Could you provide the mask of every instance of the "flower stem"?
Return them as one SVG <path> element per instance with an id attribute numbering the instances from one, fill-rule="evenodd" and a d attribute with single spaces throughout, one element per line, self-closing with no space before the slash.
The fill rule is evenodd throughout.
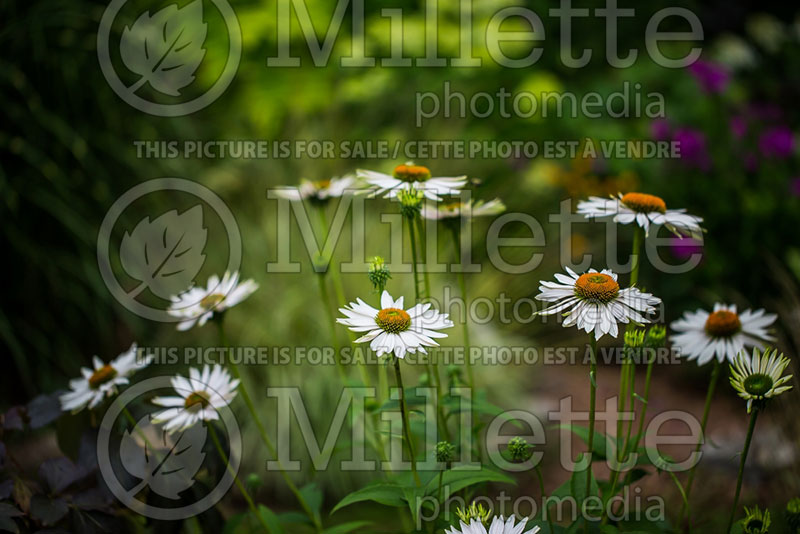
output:
<path id="1" fill-rule="evenodd" d="M 339 375 L 343 385 L 347 386 L 346 375 L 341 359 L 341 352 L 336 333 L 336 322 L 331 303 L 329 294 L 325 280 L 325 275 L 322 273 L 316 273 L 315 276 L 318 280 L 320 295 L 328 318 L 331 340 L 335 353 L 335 358 Z"/>
<path id="2" fill-rule="evenodd" d="M 421 481 L 417 472 L 416 465 L 416 461 L 413 443 L 411 437 L 411 433 L 407 409 L 406 405 L 405 394 L 400 366 L 400 362 L 399 358 L 394 357 L 394 362 L 396 381 L 400 396 L 400 405 L 404 435 L 410 457 L 412 471 L 415 483 L 419 488 L 421 485 Z"/>
<path id="3" fill-rule="evenodd" d="M 630 286 L 632 287 L 636 286 L 639 277 L 640 257 L 640 251 L 644 236 L 644 229 L 637 226 L 634 231 L 634 236 L 632 248 L 632 268 L 630 278 Z"/>
<path id="4" fill-rule="evenodd" d="M 238 475 L 231 465 L 212 423 L 208 421 L 207 427 L 213 442 L 219 454 L 227 469 L 233 477 L 236 484 L 239 490 L 246 501 L 250 509 L 259 521 L 266 532 L 270 532 L 269 526 L 263 516 L 261 515 L 252 498 L 239 478 Z"/>
<path id="5" fill-rule="evenodd" d="M 597 347 L 597 342 L 593 334 L 594 333 L 590 333 L 590 340 L 591 348 L 590 359 L 590 406 L 589 423 L 588 450 L 587 454 L 589 461 L 587 468 L 586 483 L 586 496 L 589 496 L 591 489 L 592 468 L 595 422 L 596 400 L 596 385 L 597 363 L 596 355 Z M 585 524 L 585 529 L 588 533 L 588 520 Z"/>
<path id="6" fill-rule="evenodd" d="M 279 470 L 287 486 L 295 496 L 309 518 L 313 523 L 317 532 L 322 533 L 322 526 L 320 522 L 297 487 L 288 475 L 282 465 L 276 449 L 260 420 L 259 415 L 250 396 L 238 366 L 233 361 L 229 361 L 229 367 L 234 378 L 239 379 L 239 385 L 237 389 L 243 399 L 252 419 L 256 426 L 262 440 L 269 452 L 276 460 L 279 466 Z M 226 345 L 226 340 L 222 317 L 217 321 L 221 347 Z"/>
<path id="7" fill-rule="evenodd" d="M 426 262 L 427 258 L 427 254 L 425 234 L 422 219 L 419 215 L 415 219 L 419 241 L 420 251 L 420 255 L 423 262 Z M 431 294 L 429 275 L 427 268 L 423 270 L 424 289 L 425 293 L 423 298 L 430 298 Z"/>
<path id="8" fill-rule="evenodd" d="M 702 446 L 704 439 L 712 401 L 720 373 L 721 365 L 718 359 L 714 358 L 714 362 L 708 387 L 701 423 L 701 438 L 698 442 L 695 448 L 695 453 L 699 452 Z M 697 462 L 690 469 L 686 486 L 685 491 L 687 501 L 689 499 L 696 473 Z M 688 515 L 689 511 L 685 502 L 682 507 L 680 518 L 681 523 L 685 517 L 689 520 Z"/>
<path id="9" fill-rule="evenodd" d="M 467 371 L 468 385 L 472 390 L 475 386 L 473 369 L 471 359 L 469 355 L 470 346 L 471 346 L 469 331 L 469 313 L 466 312 L 464 321 L 462 326 L 463 332 L 463 337 L 465 352 L 465 362 Z M 454 250 L 454 263 L 461 264 L 461 248 L 459 228 L 453 225 L 452 231 Z M 465 309 L 467 309 L 467 294 L 464 270 L 459 268 L 458 277 L 459 289 Z"/>
<path id="10" fill-rule="evenodd" d="M 750 419 L 745 442 L 741 457 L 735 494 L 728 525 L 724 532 L 729 534 L 732 528 L 736 514 L 740 495 L 746 461 L 752 439 L 759 410 L 759 406 L 754 406 L 752 412 Z"/>
<path id="11" fill-rule="evenodd" d="M 550 534 L 555 532 L 553 525 L 552 520 L 549 514 L 547 508 L 545 498 L 545 490 L 543 477 L 540 466 L 537 462 L 535 469 L 539 483 L 541 496 L 543 504 L 542 509 L 542 518 L 547 520 Z"/>
<path id="12" fill-rule="evenodd" d="M 421 299 L 419 276 L 418 270 L 416 240 L 413 219 L 405 218 L 408 224 L 410 243 L 412 255 L 412 265 L 414 280 L 415 299 L 418 303 Z"/>

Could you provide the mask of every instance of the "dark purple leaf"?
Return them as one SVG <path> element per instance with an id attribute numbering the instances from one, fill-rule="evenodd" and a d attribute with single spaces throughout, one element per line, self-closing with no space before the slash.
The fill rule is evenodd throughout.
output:
<path id="1" fill-rule="evenodd" d="M 10 498 L 12 494 L 14 485 L 13 481 L 10 479 L 0 481 L 0 500 L 4 500 Z"/>
<path id="2" fill-rule="evenodd" d="M 44 461 L 39 468 L 39 476 L 46 484 L 51 493 L 58 494 L 74 483 L 85 477 L 86 473 L 84 470 L 75 465 L 72 461 L 65 457 L 59 457 Z"/>
<path id="3" fill-rule="evenodd" d="M 24 513 L 11 503 L 0 502 L 0 517 L 19 517 L 24 515 Z"/>
<path id="4" fill-rule="evenodd" d="M 68 505 L 66 501 L 60 498 L 51 499 L 43 495 L 36 495 L 31 499 L 30 514 L 33 519 L 45 526 L 53 526 L 66 516 L 69 511 Z"/>
<path id="5" fill-rule="evenodd" d="M 22 430 L 24 427 L 24 419 L 23 415 L 24 407 L 16 406 L 9 409 L 5 414 L 3 418 L 3 428 L 6 430 Z"/>
<path id="6" fill-rule="evenodd" d="M 29 423 L 32 429 L 44 427 L 59 418 L 62 413 L 59 397 L 63 394 L 63 391 L 58 391 L 53 393 L 40 395 L 33 399 L 27 406 L 27 412 L 29 419 Z"/>
<path id="7" fill-rule="evenodd" d="M 19 534 L 19 529 L 16 523 L 13 519 L 4 516 L 0 516 L 0 531 L 10 532 L 14 534 Z"/>
<path id="8" fill-rule="evenodd" d="M 72 504 L 78 508 L 85 511 L 109 511 L 114 500 L 109 491 L 104 488 L 95 487 L 79 493 L 73 496 Z"/>

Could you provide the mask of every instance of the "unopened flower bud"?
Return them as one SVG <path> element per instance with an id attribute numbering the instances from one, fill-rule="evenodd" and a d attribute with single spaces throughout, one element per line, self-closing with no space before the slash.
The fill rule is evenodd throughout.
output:
<path id="1" fill-rule="evenodd" d="M 455 455 L 455 447 L 450 443 L 446 441 L 441 441 L 436 444 L 436 457 L 437 461 L 445 464 L 448 468 L 454 459 Z"/>
<path id="2" fill-rule="evenodd" d="M 383 258 L 379 256 L 375 256 L 371 261 L 368 273 L 368 277 L 375 290 L 380 293 L 384 290 L 387 282 L 391 277 L 390 271 L 388 269 L 385 265 Z"/>
<path id="3" fill-rule="evenodd" d="M 532 456 L 532 447 L 524 438 L 518 437 L 513 437 L 508 444 L 508 453 L 514 463 L 521 463 L 526 461 Z"/>
<path id="4" fill-rule="evenodd" d="M 422 192 L 414 189 L 409 190 L 402 190 L 398 192 L 397 197 L 400 203 L 400 210 L 403 216 L 409 219 L 414 219 L 420 215 L 422 203 L 424 197 Z"/>
<path id="5" fill-rule="evenodd" d="M 646 347 L 656 349 L 664 347 L 666 338 L 666 327 L 662 325 L 655 325 L 649 329 L 644 343 Z"/>
<path id="6" fill-rule="evenodd" d="M 745 508 L 745 518 L 741 521 L 742 527 L 742 531 L 746 534 L 767 534 L 771 523 L 769 510 L 761 511 L 757 506 L 751 509 Z"/>

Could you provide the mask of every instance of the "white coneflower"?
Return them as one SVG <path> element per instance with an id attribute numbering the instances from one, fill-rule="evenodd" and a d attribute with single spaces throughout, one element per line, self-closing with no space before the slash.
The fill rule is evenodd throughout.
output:
<path id="1" fill-rule="evenodd" d="M 767 349 L 763 354 L 755 347 L 751 357 L 744 351 L 740 352 L 730 367 L 731 371 L 730 382 L 741 398 L 747 400 L 747 409 L 750 413 L 753 403 L 777 396 L 791 389 L 792 385 L 784 385 L 791 379 L 793 375 L 781 376 L 790 363 L 789 359 L 775 349 Z"/>
<path id="2" fill-rule="evenodd" d="M 739 314 L 736 306 L 716 303 L 711 313 L 700 309 L 693 312 L 685 312 L 681 319 L 675 321 L 670 325 L 673 330 L 679 333 L 671 338 L 672 344 L 691 360 L 697 360 L 699 365 L 704 365 L 716 357 L 719 362 L 728 361 L 733 362 L 737 354 L 747 347 L 763 347 L 764 342 L 775 341 L 767 329 L 778 317 L 773 314 L 767 314 L 763 309 L 753 310 L 748 309 Z"/>
<path id="3" fill-rule="evenodd" d="M 149 355 L 138 359 L 136 342 L 129 349 L 107 364 L 95 355 L 93 359 L 93 369 L 81 368 L 82 377 L 70 381 L 70 391 L 60 396 L 61 410 L 76 412 L 88 407 L 93 410 L 105 398 L 116 394 L 119 386 L 127 385 L 129 381 L 128 377 L 138 370 L 145 367 L 151 363 L 153 356 Z"/>
<path id="4" fill-rule="evenodd" d="M 551 307 L 536 313 L 540 315 L 550 315 L 561 312 L 566 316 L 562 323 L 564 327 L 576 326 L 588 333 L 594 331 L 595 339 L 599 339 L 607 333 L 616 338 L 619 332 L 618 323 L 647 323 L 651 321 L 644 316 L 656 311 L 656 307 L 662 300 L 634 287 L 620 289 L 617 279 L 617 275 L 609 270 L 598 272 L 593 269 L 584 274 L 579 275 L 567 267 L 567 274 L 554 274 L 558 282 L 540 281 L 539 293 L 535 299 L 555 303 Z"/>
<path id="5" fill-rule="evenodd" d="M 357 170 L 357 176 L 362 179 L 374 189 L 373 195 L 380 195 L 385 193 L 384 198 L 395 198 L 400 191 L 419 191 L 427 198 L 434 201 L 441 201 L 441 195 L 456 195 L 467 183 L 467 176 L 453 177 L 432 177 L 430 170 L 426 167 L 407 163 L 396 167 L 392 175 L 366 170 Z"/>
<path id="6" fill-rule="evenodd" d="M 484 524 L 478 519 L 473 518 L 467 523 L 460 521 L 459 528 L 451 527 L 445 531 L 448 534 L 522 534 L 527 522 L 527 518 L 522 519 L 520 522 L 515 524 L 515 518 L 512 516 L 506 520 L 501 516 L 494 516 L 488 530 Z M 540 527 L 536 526 L 526 532 L 525 534 L 536 534 L 540 531 Z"/>
<path id="7" fill-rule="evenodd" d="M 447 315 L 432 309 L 431 304 L 418 304 L 407 310 L 403 309 L 403 296 L 395 301 L 385 289 L 381 296 L 381 309 L 376 309 L 359 299 L 340 310 L 347 318 L 337 318 L 338 323 L 348 326 L 353 332 L 366 332 L 366 334 L 357 339 L 357 343 L 370 342 L 370 348 L 379 355 L 394 353 L 397 358 L 404 358 L 406 352 L 414 353 L 418 350 L 426 354 L 425 347 L 439 346 L 433 338 L 444 338 L 448 335 L 437 331 L 454 326 Z"/>
<path id="8" fill-rule="evenodd" d="M 578 205 L 577 212 L 587 218 L 598 218 L 613 217 L 613 221 L 622 224 L 629 224 L 634 222 L 644 229 L 647 236 L 650 225 L 662 225 L 678 236 L 691 236 L 695 238 L 700 238 L 703 231 L 700 225 L 702 218 L 685 213 L 686 209 L 668 209 L 663 199 L 657 196 L 643 193 L 630 192 L 624 195 L 620 193 L 618 197 L 605 198 L 597 197 L 591 197 L 586 201 L 581 201 Z"/>
<path id="9" fill-rule="evenodd" d="M 319 203 L 323 203 L 333 198 L 341 197 L 360 188 L 359 183 L 352 174 L 341 177 L 335 177 L 328 180 L 313 181 L 303 179 L 298 187 L 286 187 L 273 190 L 277 196 L 292 201 L 296 201 L 307 200 Z"/>
<path id="10" fill-rule="evenodd" d="M 496 215 L 505 211 L 506 207 L 500 199 L 494 199 L 487 202 L 470 200 L 467 202 L 455 201 L 457 202 L 445 202 L 432 206 L 427 206 L 423 208 L 421 213 L 423 218 L 431 220 L 438 220 L 463 217 L 467 218 L 471 218 Z"/>
<path id="11" fill-rule="evenodd" d="M 239 272 L 232 273 L 225 272 L 221 281 L 217 275 L 212 275 L 209 279 L 206 287 L 194 287 L 179 295 L 171 298 L 171 303 L 167 311 L 169 315 L 181 319 L 177 327 L 181 331 L 189 329 L 196 325 L 203 326 L 216 313 L 221 313 L 246 299 L 258 289 L 258 284 L 252 279 L 239 283 Z"/>
<path id="12" fill-rule="evenodd" d="M 152 403 L 167 408 L 155 414 L 152 418 L 153 423 L 163 424 L 165 430 L 169 432 L 181 431 L 192 426 L 200 421 L 219 420 L 218 410 L 231 402 L 236 395 L 236 389 L 240 383 L 238 379 L 232 380 L 227 371 L 221 365 L 214 365 L 213 370 L 206 364 L 201 374 L 195 367 L 190 369 L 188 379 L 179 375 L 172 378 L 171 383 L 178 396 L 158 397 L 153 398 Z"/>

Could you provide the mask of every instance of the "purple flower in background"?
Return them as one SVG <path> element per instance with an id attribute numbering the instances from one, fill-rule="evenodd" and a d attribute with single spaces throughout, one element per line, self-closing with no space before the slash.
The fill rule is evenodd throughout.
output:
<path id="1" fill-rule="evenodd" d="M 800 197 L 800 177 L 795 177 L 790 180 L 789 189 L 790 189 L 790 193 L 795 196 Z"/>
<path id="2" fill-rule="evenodd" d="M 720 65 L 706 61 L 698 60 L 689 67 L 689 71 L 695 79 L 703 91 L 707 93 L 721 93 L 726 89 L 730 77 L 727 71 Z"/>
<path id="3" fill-rule="evenodd" d="M 730 119 L 729 126 L 733 135 L 734 139 L 738 140 L 742 139 L 745 135 L 747 131 L 747 123 L 744 117 L 739 116 L 735 116 Z"/>
<path id="4" fill-rule="evenodd" d="M 685 237 L 686 238 L 672 237 L 670 241 L 671 252 L 677 259 L 687 260 L 693 255 L 699 254 L 702 255 L 703 251 L 703 242 L 697 239 Z"/>
<path id="5" fill-rule="evenodd" d="M 793 135 L 790 129 L 784 126 L 780 126 L 766 129 L 761 135 L 759 139 L 759 148 L 762 154 L 767 157 L 773 157 L 781 159 L 788 157 L 792 154 L 793 148 Z"/>
<path id="6" fill-rule="evenodd" d="M 711 166 L 711 160 L 708 153 L 705 136 L 701 131 L 686 127 L 675 130 L 674 139 L 678 144 L 681 160 L 690 167 L 694 167 L 706 171 L 710 170 Z"/>
<path id="7" fill-rule="evenodd" d="M 669 122 L 665 119 L 656 119 L 651 122 L 650 129 L 652 138 L 655 140 L 661 141 L 669 139 L 671 131 L 671 126 Z"/>

